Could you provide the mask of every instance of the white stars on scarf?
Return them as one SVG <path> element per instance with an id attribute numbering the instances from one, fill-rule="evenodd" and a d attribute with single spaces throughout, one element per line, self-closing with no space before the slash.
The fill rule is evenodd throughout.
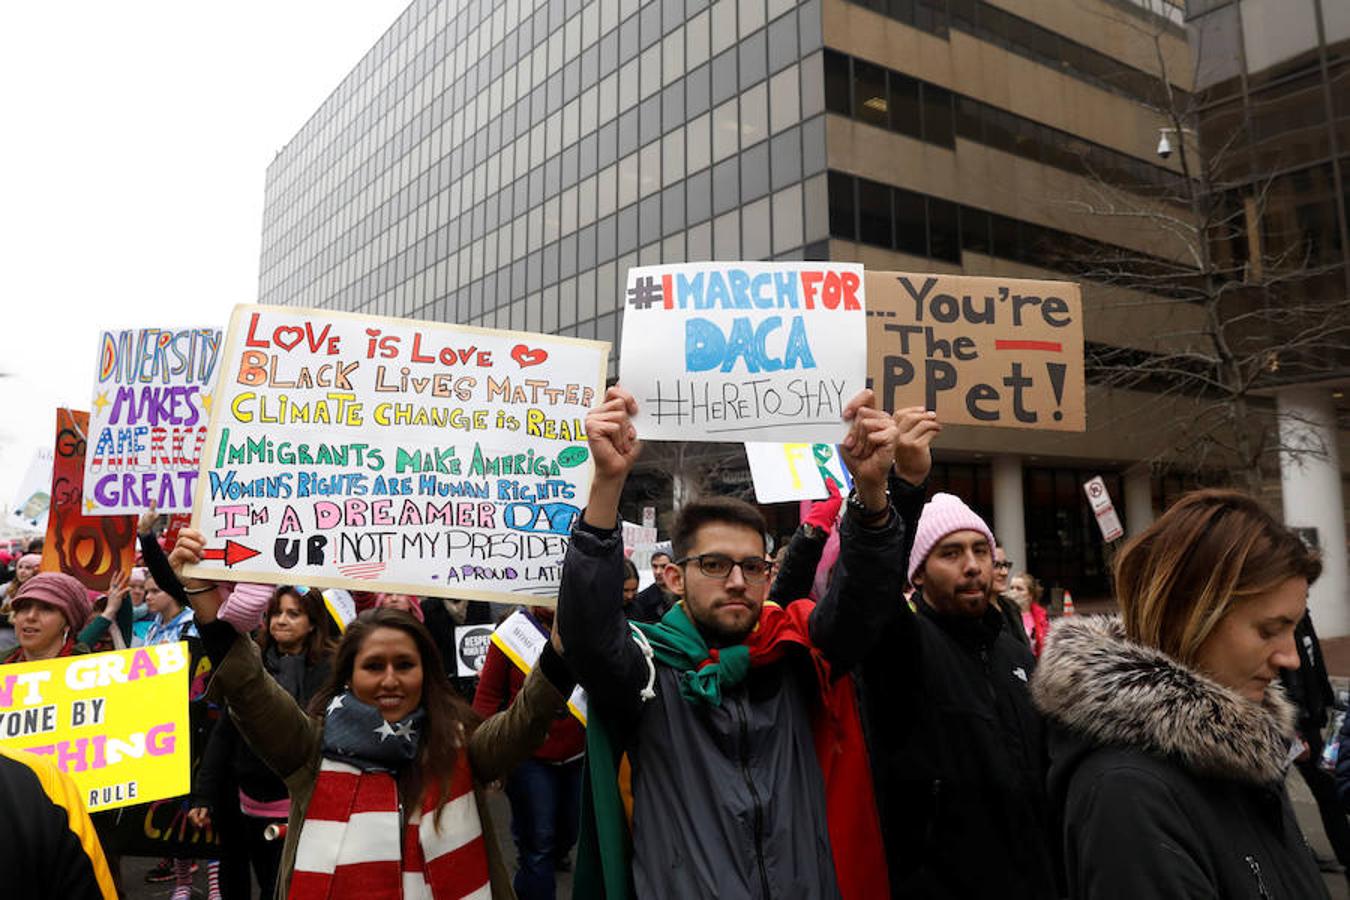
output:
<path id="1" fill-rule="evenodd" d="M 409 720 L 394 726 L 398 736 L 403 738 L 411 743 L 416 739 L 417 734 L 413 726 L 413 722 Z"/>
<path id="2" fill-rule="evenodd" d="M 374 733 L 381 735 L 380 740 L 381 744 L 386 738 L 398 736 L 398 732 L 386 721 L 382 721 L 379 727 L 373 729 Z"/>
<path id="3" fill-rule="evenodd" d="M 344 695 L 337 695 L 331 700 L 326 709 L 327 713 L 331 713 L 341 708 L 343 703 Z"/>

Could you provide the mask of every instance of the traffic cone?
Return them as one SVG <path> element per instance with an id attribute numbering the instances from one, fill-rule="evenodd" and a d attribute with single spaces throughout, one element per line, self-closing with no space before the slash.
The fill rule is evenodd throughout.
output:
<path id="1" fill-rule="evenodd" d="M 1063 591 L 1062 616 L 1067 617 L 1075 615 L 1075 611 L 1074 602 L 1071 593 L 1067 589 Z"/>

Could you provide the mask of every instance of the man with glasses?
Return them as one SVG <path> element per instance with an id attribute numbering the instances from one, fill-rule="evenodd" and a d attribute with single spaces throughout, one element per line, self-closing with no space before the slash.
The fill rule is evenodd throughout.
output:
<path id="1" fill-rule="evenodd" d="M 1002 546 L 996 546 L 994 551 L 993 572 L 993 592 L 991 601 L 1003 615 L 1010 635 L 1030 649 L 1031 641 L 1022 622 L 1021 611 L 1014 600 L 1008 594 L 1013 562 L 1008 559 L 1006 552 Z"/>
<path id="2" fill-rule="evenodd" d="M 1001 594 L 1005 593 L 1008 589 L 1013 562 L 1008 559 L 1006 552 L 1002 546 L 997 546 L 994 551 L 993 574 L 993 586 L 996 593 Z"/>
<path id="3" fill-rule="evenodd" d="M 811 639 L 817 625 L 810 600 L 766 604 L 771 572 L 762 514 L 741 500 L 711 496 L 683 506 L 673 529 L 673 563 L 663 571 L 664 584 L 679 600 L 657 624 L 626 623 L 622 610 L 622 542 L 617 530 L 619 495 L 640 450 L 631 417 L 638 407 L 630 393 L 616 386 L 587 418 L 587 437 L 596 468 L 588 505 L 573 534 L 563 568 L 557 619 L 565 656 L 588 694 L 588 784 L 574 883 L 576 897 L 819 898 L 885 896 L 884 861 L 852 683 L 845 675 L 866 640 L 867 616 L 829 629 L 832 641 L 822 648 Z M 831 588 L 851 610 L 870 610 L 877 622 L 884 619 L 902 578 L 900 524 L 890 505 L 885 482 L 894 452 L 895 424 L 864 390 L 844 411 L 852 426 L 841 453 L 856 482 L 841 532 L 840 566 Z M 631 835 L 617 780 L 625 755 L 631 775 Z"/>

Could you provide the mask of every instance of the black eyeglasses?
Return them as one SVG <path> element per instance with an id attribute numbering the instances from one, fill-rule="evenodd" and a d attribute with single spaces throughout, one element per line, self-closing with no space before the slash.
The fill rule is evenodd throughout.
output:
<path id="1" fill-rule="evenodd" d="M 1005 560 L 1001 561 L 995 561 L 992 566 L 997 569 L 1006 569 L 1010 570 L 1013 566 L 1013 562 L 1010 560 Z"/>
<path id="2" fill-rule="evenodd" d="M 684 565 L 691 562 L 696 563 L 701 573 L 708 577 L 722 579 L 727 578 L 734 567 L 739 566 L 746 582 L 758 582 L 766 579 L 772 568 L 772 561 L 761 557 L 749 557 L 739 560 L 735 560 L 725 554 L 711 553 L 685 557 L 676 561 L 677 565 Z"/>

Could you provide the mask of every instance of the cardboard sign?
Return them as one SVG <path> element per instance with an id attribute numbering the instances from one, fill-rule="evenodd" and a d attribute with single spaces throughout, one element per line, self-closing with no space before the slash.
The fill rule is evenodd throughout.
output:
<path id="1" fill-rule="evenodd" d="M 482 670 L 491 640 L 493 629 L 487 625 L 469 625 L 455 627 L 455 638 L 457 674 L 461 677 L 472 677 L 478 675 Z"/>
<path id="2" fill-rule="evenodd" d="M 142 648 L 7 665 L 0 669 L 0 738 L 8 747 L 51 756 L 56 765 L 74 779 L 90 811 L 109 809 L 187 793 L 189 786 L 188 674 L 190 655 L 186 641 Z"/>
<path id="3" fill-rule="evenodd" d="M 1118 539 L 1125 534 L 1104 481 L 1099 475 L 1084 483 L 1083 487 L 1093 511 L 1104 540 L 1110 542 Z"/>
<path id="4" fill-rule="evenodd" d="M 78 578 L 87 588 L 106 592 L 114 572 L 130 570 L 135 557 L 137 517 L 131 516 L 92 516 L 93 501 L 84 497 L 82 487 L 89 413 L 61 408 L 57 410 L 57 422 L 51 495 L 52 502 L 43 549 L 41 571 L 61 571 Z"/>
<path id="5" fill-rule="evenodd" d="M 528 674 L 532 670 L 550 637 L 543 633 L 525 612 L 518 610 L 500 624 L 492 634 L 491 641 L 522 671 Z M 585 690 L 577 685 L 568 700 L 569 711 L 584 725 L 586 724 L 587 704 Z"/>
<path id="6" fill-rule="evenodd" d="M 8 514 L 7 523 L 12 528 L 45 532 L 47 528 L 54 463 L 53 449 L 43 447 L 36 450 L 17 489 Z"/>
<path id="7" fill-rule="evenodd" d="M 793 443 L 785 444 L 747 442 L 745 448 L 757 500 L 760 504 L 792 501 L 825 499 L 828 495 L 825 479 L 833 479 L 842 494 L 847 494 L 852 486 L 852 479 L 838 452 L 837 445 L 820 443 L 816 444 Z"/>
<path id="8" fill-rule="evenodd" d="M 866 276 L 868 304 L 868 380 L 886 411 L 920 405 L 937 412 L 942 423 L 1070 431 L 1085 431 L 1084 352 L 1081 297 L 1076 283 L 869 271 Z"/>
<path id="9" fill-rule="evenodd" d="M 861 267 L 855 264 L 731 262 L 642 267 L 629 269 L 622 339 L 621 383 L 634 395 L 639 406 L 635 424 L 642 439 L 723 441 L 838 440 L 843 436 L 842 408 L 865 384 L 865 301 Z"/>
<path id="10" fill-rule="evenodd" d="M 592 469 L 582 421 L 603 391 L 607 343 L 323 311 L 248 305 L 234 310 L 220 367 L 192 524 L 208 537 L 205 558 L 188 573 L 203 578 L 367 590 L 539 604 L 554 601 L 570 530 L 586 500 Z"/>
<path id="11" fill-rule="evenodd" d="M 188 512 L 192 507 L 221 337 L 219 328 L 180 329 L 145 328 L 101 333 L 83 482 L 92 515 L 128 513 L 138 515 L 155 503 L 161 513 Z"/>

